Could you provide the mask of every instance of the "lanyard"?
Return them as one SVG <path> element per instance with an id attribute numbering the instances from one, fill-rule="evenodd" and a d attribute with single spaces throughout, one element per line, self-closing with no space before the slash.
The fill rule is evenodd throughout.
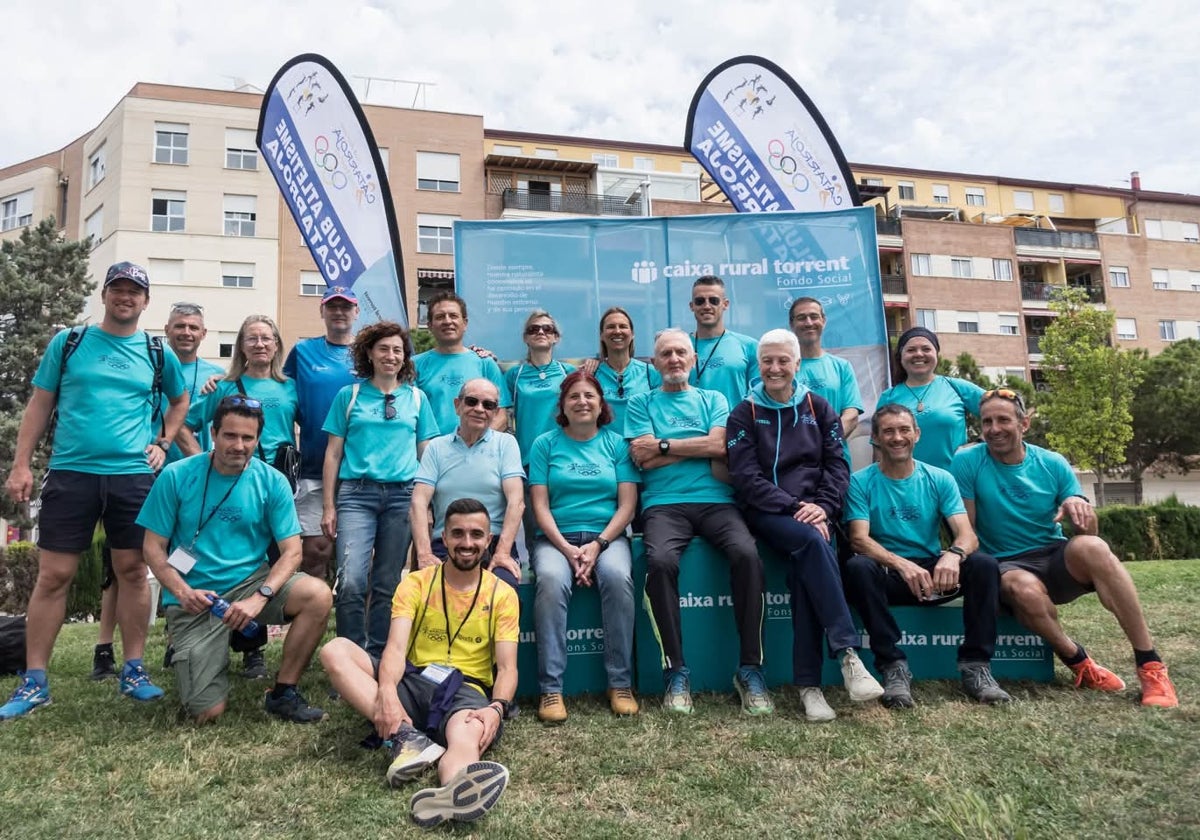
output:
<path id="1" fill-rule="evenodd" d="M 711 349 L 703 364 L 699 365 L 696 372 L 697 382 L 699 384 L 700 379 L 716 351 L 726 335 L 728 331 L 723 331 Z M 693 335 L 693 340 L 694 352 L 698 353 L 698 338 Z"/>
<path id="2" fill-rule="evenodd" d="M 463 618 L 457 631 L 451 637 L 450 632 L 450 620 L 446 590 L 444 565 L 439 568 L 441 579 L 441 589 L 443 604 L 443 612 L 446 624 L 447 642 L 447 664 L 451 663 L 451 649 L 453 644 L 468 620 L 476 605 L 482 584 L 482 573 L 478 575 L 477 586 L 471 604 Z M 448 558 L 445 562 L 452 562 Z"/>
<path id="3" fill-rule="evenodd" d="M 211 520 L 217 511 L 229 498 L 245 471 L 243 468 L 220 500 L 203 520 L 199 522 L 189 546 L 194 548 L 201 531 Z M 206 473 L 204 486 L 202 494 L 202 502 L 200 511 L 202 517 L 206 504 L 207 492 L 211 475 L 213 470 L 213 456 L 210 454 L 210 462 Z"/>

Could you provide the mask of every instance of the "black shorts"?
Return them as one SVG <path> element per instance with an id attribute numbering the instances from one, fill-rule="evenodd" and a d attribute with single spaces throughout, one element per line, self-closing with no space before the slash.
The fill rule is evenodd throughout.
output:
<path id="1" fill-rule="evenodd" d="M 74 554 L 82 553 L 91 545 L 97 522 L 102 520 L 109 545 L 116 550 L 141 549 L 145 530 L 136 524 L 136 519 L 154 480 L 153 473 L 102 475 L 66 470 L 51 470 L 46 473 L 40 496 L 39 533 L 38 545 L 41 550 Z"/>
<path id="2" fill-rule="evenodd" d="M 412 720 L 414 728 L 426 733 L 441 745 L 446 746 L 446 727 L 451 717 L 463 710 L 482 709 L 491 702 L 478 686 L 465 681 L 457 690 L 449 711 L 442 719 L 437 729 L 432 731 L 427 727 L 427 718 L 436 685 L 418 674 L 406 674 L 397 686 L 397 694 L 406 712 Z M 503 719 L 490 746 L 494 746 L 499 742 L 503 729 Z M 375 677 L 378 678 L 379 660 L 372 656 Z"/>
<path id="3" fill-rule="evenodd" d="M 1080 583 L 1072 576 L 1066 566 L 1065 553 L 1068 541 L 1063 540 L 1048 546 L 1031 550 L 999 561 L 999 572 L 1002 578 L 1006 572 L 1018 569 L 1032 573 L 1042 582 L 1054 604 L 1068 603 L 1094 591 L 1093 585 Z"/>

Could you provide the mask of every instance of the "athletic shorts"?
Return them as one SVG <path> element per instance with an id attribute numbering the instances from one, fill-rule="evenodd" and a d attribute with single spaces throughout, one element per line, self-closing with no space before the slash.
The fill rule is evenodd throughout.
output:
<path id="1" fill-rule="evenodd" d="M 301 478 L 298 484 L 295 500 L 296 509 L 301 528 L 301 537 L 313 537 L 322 535 L 323 499 L 323 482 L 319 479 L 307 479 Z"/>
<path id="2" fill-rule="evenodd" d="M 441 745 L 447 745 L 446 728 L 449 721 L 456 713 L 465 710 L 483 709 L 492 702 L 478 686 L 466 681 L 457 690 L 449 711 L 442 719 L 437 729 L 431 732 L 427 726 L 427 718 L 431 702 L 437 685 L 418 674 L 406 674 L 397 687 L 397 694 L 406 712 L 412 720 L 414 728 L 426 733 Z M 494 746 L 499 742 L 503 727 L 502 719 L 490 746 Z M 378 677 L 379 660 L 372 657 L 376 679 Z"/>
<path id="3" fill-rule="evenodd" d="M 175 650 L 173 666 L 182 704 L 191 716 L 198 715 L 225 700 L 228 694 L 229 639 L 233 631 L 209 611 L 196 615 L 190 614 L 176 604 L 166 608 L 167 628 Z M 297 573 L 287 580 L 276 594 L 264 607 L 256 619 L 260 625 L 288 623 L 284 610 L 291 588 L 305 574 Z M 231 603 L 249 597 L 265 582 L 270 568 L 264 564 L 247 579 L 221 596 Z"/>
<path id="4" fill-rule="evenodd" d="M 1002 578 L 1006 572 L 1019 569 L 1032 573 L 1042 582 L 1054 604 L 1065 604 L 1094 591 L 1093 585 L 1080 583 L 1068 571 L 1065 560 L 1065 553 L 1068 541 L 1063 540 L 1041 548 L 1031 550 L 999 561 L 999 572 Z"/>
<path id="5" fill-rule="evenodd" d="M 41 550 L 72 554 L 80 554 L 91 546 L 97 522 L 102 521 L 109 546 L 116 550 L 142 549 L 144 529 L 136 524 L 136 519 L 155 479 L 152 473 L 102 475 L 75 471 L 54 469 L 47 472 L 42 485 L 38 545 Z"/>

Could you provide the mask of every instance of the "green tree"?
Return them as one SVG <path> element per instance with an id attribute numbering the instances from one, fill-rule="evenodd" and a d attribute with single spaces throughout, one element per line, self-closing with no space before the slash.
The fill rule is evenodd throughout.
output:
<path id="1" fill-rule="evenodd" d="M 26 228 L 18 239 L 0 242 L 0 477 L 6 479 L 13 460 L 17 432 L 23 412 L 32 392 L 31 380 L 48 342 L 57 330 L 76 321 L 94 284 L 88 277 L 89 242 L 66 240 L 58 234 L 53 216 L 32 227 Z M 19 513 L 5 497 L 0 504 L 0 515 L 20 521 Z M 44 459 L 39 455 L 34 464 L 36 482 L 41 472 Z"/>
<path id="2" fill-rule="evenodd" d="M 1200 455 L 1200 370 L 1200 340 L 1186 339 L 1172 344 L 1156 357 L 1144 357 L 1140 363 L 1145 375 L 1135 390 L 1132 408 L 1132 437 L 1125 449 L 1126 469 L 1134 485 L 1135 503 L 1142 504 L 1143 476 L 1147 470 L 1159 475 L 1171 472 L 1187 473 L 1193 466 L 1193 459 Z"/>
<path id="3" fill-rule="evenodd" d="M 1051 446 L 1079 468 L 1096 472 L 1098 486 L 1097 505 L 1104 505 L 1104 479 L 1124 463 L 1126 446 L 1133 436 L 1131 409 L 1134 391 L 1143 374 L 1137 354 L 1114 347 L 1111 340 L 1116 314 L 1089 306 L 1085 290 L 1062 287 L 1049 306 L 1058 316 L 1048 328 L 1040 344 L 1044 356 L 1043 371 L 1050 390 L 1041 396 L 1040 410 L 1048 425 L 1047 437 Z"/>
<path id="4" fill-rule="evenodd" d="M 433 348 L 436 342 L 428 328 L 422 327 L 416 327 L 411 330 L 411 337 L 414 347 L 414 352 L 419 354 Z"/>

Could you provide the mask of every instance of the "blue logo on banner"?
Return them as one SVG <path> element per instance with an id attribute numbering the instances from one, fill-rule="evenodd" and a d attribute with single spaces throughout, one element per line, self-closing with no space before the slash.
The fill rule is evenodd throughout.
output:
<path id="1" fill-rule="evenodd" d="M 755 212 L 793 209 L 793 205 L 763 162 L 753 150 L 750 144 L 713 96 L 706 91 L 700 98 L 696 111 L 695 126 L 704 128 L 694 133 L 690 150 L 722 188 L 740 212 Z"/>

